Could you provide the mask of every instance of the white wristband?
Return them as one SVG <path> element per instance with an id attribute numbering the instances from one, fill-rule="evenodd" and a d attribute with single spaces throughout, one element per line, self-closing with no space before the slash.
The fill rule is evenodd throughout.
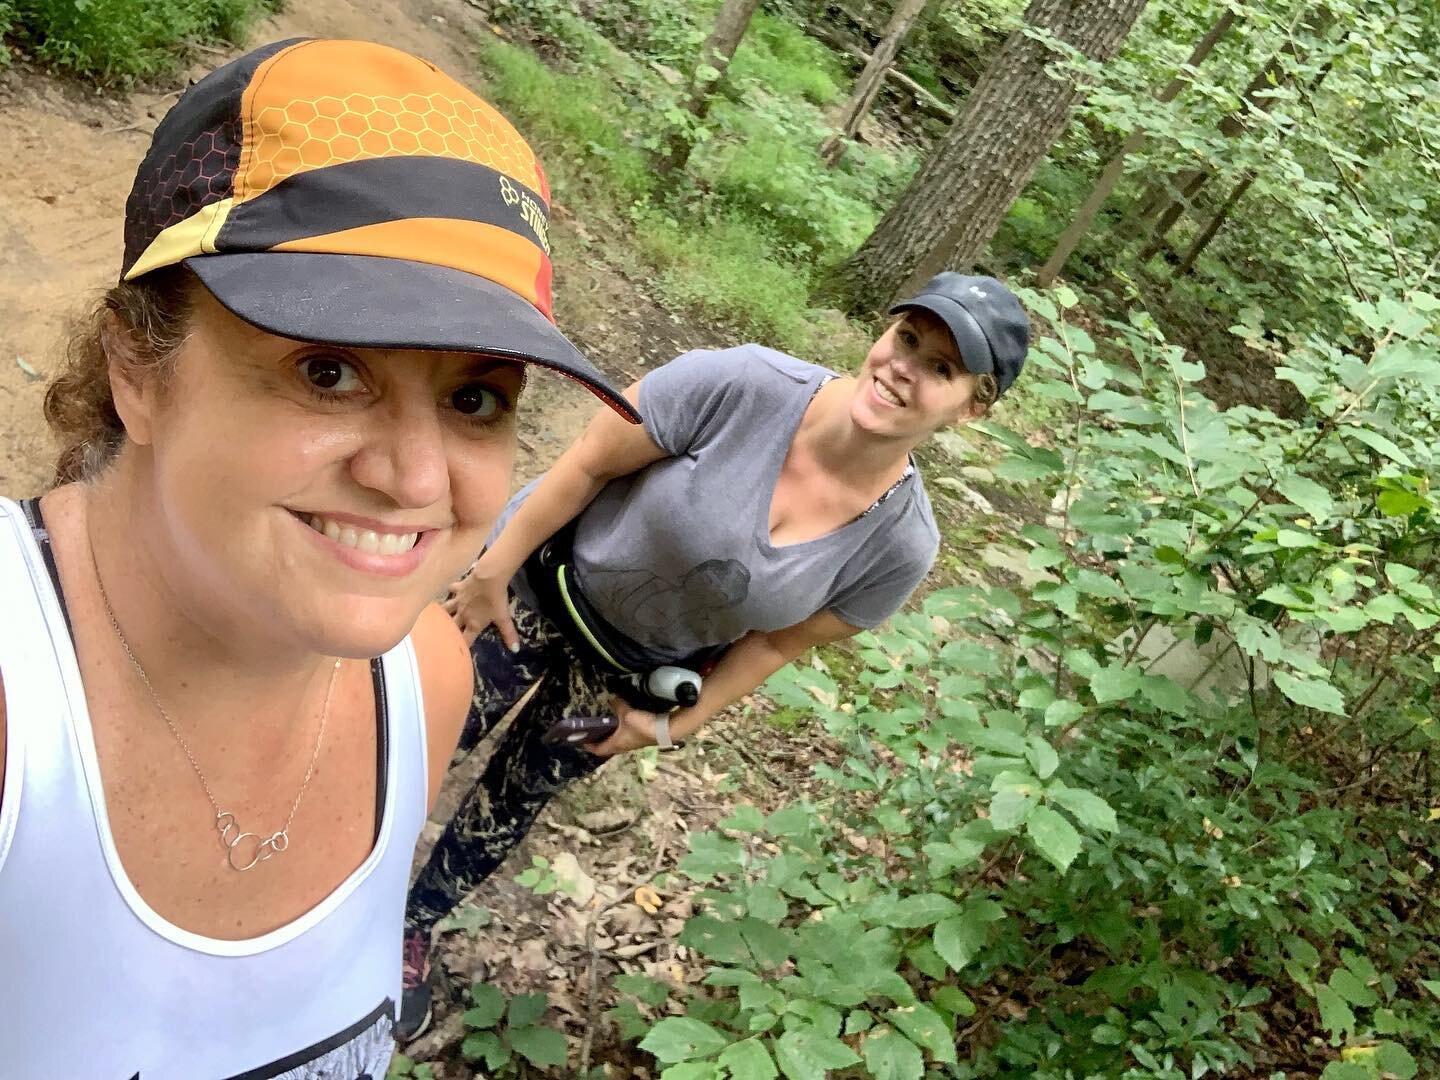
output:
<path id="1" fill-rule="evenodd" d="M 676 749 L 676 745 L 671 737 L 669 717 L 667 714 L 656 714 L 654 721 L 654 732 L 657 746 L 662 750 Z"/>

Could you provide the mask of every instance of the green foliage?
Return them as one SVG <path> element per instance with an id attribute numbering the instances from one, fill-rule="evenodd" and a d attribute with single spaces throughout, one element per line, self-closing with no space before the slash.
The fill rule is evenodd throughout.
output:
<path id="1" fill-rule="evenodd" d="M 755 82 L 777 97 L 788 98 L 799 97 L 816 105 L 825 105 L 843 99 L 848 82 L 834 53 L 806 34 L 792 22 L 763 13 L 756 13 L 730 65 L 729 77 L 740 82 Z"/>
<path id="2" fill-rule="evenodd" d="M 10 35 L 16 17 L 15 7 L 12 0 L 0 0 L 0 67 L 8 66 L 10 56 L 10 51 L 4 40 Z"/>
<path id="3" fill-rule="evenodd" d="M 0 34 L 11 34 L 21 47 L 49 65 L 103 83 L 122 83 L 155 77 L 173 70 L 181 62 L 190 43 L 212 41 L 241 42 L 245 27 L 255 18 L 279 7 L 278 0 L 10 0 L 0 4 Z"/>
<path id="4" fill-rule="evenodd" d="M 1141 314 L 1080 328 L 1065 317 L 1073 291 L 1026 295 L 1027 307 L 1050 331 L 1035 344 L 1029 390 L 1056 401 L 1069 419 L 1050 450 L 992 422 L 977 425 L 997 480 L 1053 511 L 1021 532 L 1035 576 L 1029 588 L 948 588 L 856 643 L 860 670 L 844 684 L 811 666 L 783 670 L 766 688 L 781 707 L 813 711 L 847 751 L 843 763 L 816 767 L 834 799 L 765 816 L 748 809 L 693 839 L 681 871 L 707 887 L 680 940 L 708 960 L 707 992 L 683 997 L 684 1016 L 629 1015 L 625 1030 L 678 1075 L 935 1077 L 1196 1077 L 1254 1069 L 1256 1048 L 1273 1043 L 1269 1011 L 1283 1003 L 1292 1026 L 1345 1051 L 1327 1077 L 1425 1076 L 1440 1068 L 1434 913 L 1424 900 L 1440 848 L 1433 832 L 1433 682 L 1440 663 L 1440 506 L 1431 481 L 1440 466 L 1432 435 L 1440 418 L 1440 299 L 1417 288 L 1347 309 L 1365 331 L 1363 352 L 1316 337 L 1286 353 L 1280 372 L 1303 392 L 1310 414 L 1299 421 L 1248 407 L 1219 410 L 1196 389 L 1205 373 Z"/>
<path id="5" fill-rule="evenodd" d="M 837 170 L 824 169 L 814 152 L 829 131 L 815 102 L 835 97 L 827 72 L 837 72 L 834 55 L 784 21 L 760 14 L 730 68 L 727 97 L 717 98 L 692 160 L 693 186 L 673 199 L 658 189 L 648 153 L 661 147 L 670 125 L 693 122 L 678 105 L 683 85 L 636 59 L 679 63 L 668 46 L 640 36 L 641 26 L 696 27 L 696 47 L 712 14 L 636 1 L 628 6 L 645 15 L 623 35 L 615 27 L 622 14 L 596 11 L 591 24 L 560 3 L 497 6 L 497 21 L 562 46 L 565 60 L 551 67 L 527 50 L 493 40 L 479 43 L 486 92 L 515 119 L 541 152 L 557 192 L 589 220 L 612 220 L 620 229 L 634 229 L 637 257 L 651 269 L 659 297 L 742 335 L 823 360 L 833 345 L 816 331 L 809 296 L 819 268 L 846 255 L 875 223 L 877 201 L 898 188 L 913 167 L 912 155 L 858 150 Z M 624 55 L 596 31 L 612 33 L 635 54 Z"/>
<path id="6" fill-rule="evenodd" d="M 386 1080 L 436 1080 L 433 1068 L 429 1063 L 416 1063 L 402 1053 L 397 1052 L 393 1055 L 386 1073 Z"/>
<path id="7" fill-rule="evenodd" d="M 545 995 L 519 995 L 507 998 L 502 991 L 486 983 L 475 983 L 470 992 L 472 1006 L 461 1017 L 467 1033 L 460 1049 L 466 1060 L 482 1064 L 488 1076 L 508 1077 L 525 1075 L 521 1065 L 522 1060 L 536 1066 L 565 1066 L 567 1058 L 567 1043 L 563 1032 L 540 1023 L 548 1007 Z"/>
<path id="8" fill-rule="evenodd" d="M 650 187 L 649 167 L 643 153 L 628 142 L 620 122 L 626 103 L 613 91 L 582 75 L 569 75 L 550 69 L 531 52 L 497 42 L 482 42 L 481 55 L 482 67 L 488 92 L 513 115 L 524 120 L 525 133 L 537 146 L 557 151 L 543 156 L 550 169 L 559 161 L 569 181 L 564 190 L 571 192 L 582 183 L 591 186 L 603 185 L 605 193 L 623 204 L 645 197 Z"/>

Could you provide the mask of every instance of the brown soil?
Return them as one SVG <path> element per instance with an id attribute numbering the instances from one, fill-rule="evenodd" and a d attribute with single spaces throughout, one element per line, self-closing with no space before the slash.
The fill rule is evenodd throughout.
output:
<path id="1" fill-rule="evenodd" d="M 674 940 L 690 902 L 667 887 L 666 904 L 654 918 L 625 900 L 601 914 L 568 898 L 541 897 L 512 883 L 534 854 L 571 852 L 604 899 L 620 898 L 684 854 L 686 828 L 702 828 L 724 816 L 733 797 L 715 790 L 726 771 L 744 770 L 746 782 L 777 804 L 795 796 L 775 783 L 787 771 L 768 766 L 771 732 L 743 749 L 756 770 L 716 740 L 669 757 L 659 770 L 637 759 L 614 762 L 548 812 L 516 856 L 486 884 L 479 899 L 493 912 L 493 925 L 476 936 L 450 932 L 440 940 L 439 963 L 457 996 L 482 966 L 507 992 L 548 992 L 556 1009 L 550 1016 L 571 1034 L 572 1065 L 556 1075 L 573 1075 L 587 1026 L 595 1028 L 590 1061 L 617 1076 L 641 1075 L 601 1012 L 611 1004 L 609 985 L 615 972 L 662 966 L 679 973 Z M 123 204 L 151 131 L 185 84 L 234 54 L 208 49 L 191 69 L 165 84 L 117 98 L 52 77 L 22 63 L 0 74 L 0 492 L 13 498 L 39 493 L 48 483 L 54 449 L 40 414 L 45 382 L 60 362 L 65 324 L 92 304 L 115 279 L 121 257 Z M 555 209 L 557 320 L 582 349 L 615 378 L 625 383 L 688 348 L 717 343 L 720 335 L 663 309 L 605 257 L 607 239 L 575 221 L 559 192 Z M 474 71 L 469 35 L 490 32 L 477 10 L 463 0 L 311 0 L 252 29 L 252 43 L 304 34 L 381 40 L 427 57 L 462 79 Z M 566 381 L 537 372 L 526 391 L 516 483 L 535 477 L 578 434 L 596 408 L 593 398 Z M 459 1015 L 453 1001 L 441 1001 L 438 1034 L 421 1047 L 444 1078 L 472 1075 L 458 1055 Z M 442 815 L 483 761 L 483 748 L 456 769 L 441 799 Z M 440 815 L 428 828 L 421 854 L 440 832 Z M 593 947 L 585 945 L 585 928 L 594 916 L 598 932 Z M 591 1001 L 591 967 L 598 994 Z"/>

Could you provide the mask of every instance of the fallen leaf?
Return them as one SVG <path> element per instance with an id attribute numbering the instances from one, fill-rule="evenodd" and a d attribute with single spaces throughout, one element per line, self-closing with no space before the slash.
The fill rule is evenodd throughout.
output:
<path id="1" fill-rule="evenodd" d="M 650 886 L 642 886 L 636 889 L 634 896 L 635 902 L 648 913 L 652 915 L 656 914 L 663 905 L 663 900 L 658 892 Z"/>
<path id="2" fill-rule="evenodd" d="M 575 855 L 567 851 L 556 855 L 550 865 L 550 869 L 566 893 L 582 908 L 588 905 L 595 894 L 596 888 L 594 880 L 581 868 Z"/>

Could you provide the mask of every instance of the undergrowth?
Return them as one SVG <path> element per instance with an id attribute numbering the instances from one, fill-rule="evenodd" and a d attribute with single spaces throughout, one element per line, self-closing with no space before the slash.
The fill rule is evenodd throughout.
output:
<path id="1" fill-rule="evenodd" d="M 0 3 L 0 37 L 48 66 L 105 85 L 126 84 L 155 78 L 176 69 L 195 43 L 218 42 L 241 43 L 246 28 L 255 18 L 279 8 L 281 0 L 11 0 Z"/>
<path id="2" fill-rule="evenodd" d="M 913 155 L 858 147 L 837 170 L 821 166 L 815 150 L 829 132 L 821 107 L 843 97 L 847 75 L 835 54 L 782 19 L 758 13 L 731 67 L 726 89 L 714 104 L 685 180 L 671 187 L 661 183 L 651 156 L 674 117 L 704 31 L 694 10 L 658 8 L 637 0 L 584 17 L 558 3 L 502 4 L 493 9 L 497 22 L 536 47 L 483 39 L 478 43 L 484 90 L 539 146 L 559 201 L 589 222 L 610 223 L 625 238 L 623 255 L 648 271 L 657 298 L 722 328 L 825 363 L 854 364 L 862 353 L 864 332 L 811 307 L 809 295 L 822 269 L 847 255 L 874 226 L 877 206 L 904 183 L 914 167 Z"/>

